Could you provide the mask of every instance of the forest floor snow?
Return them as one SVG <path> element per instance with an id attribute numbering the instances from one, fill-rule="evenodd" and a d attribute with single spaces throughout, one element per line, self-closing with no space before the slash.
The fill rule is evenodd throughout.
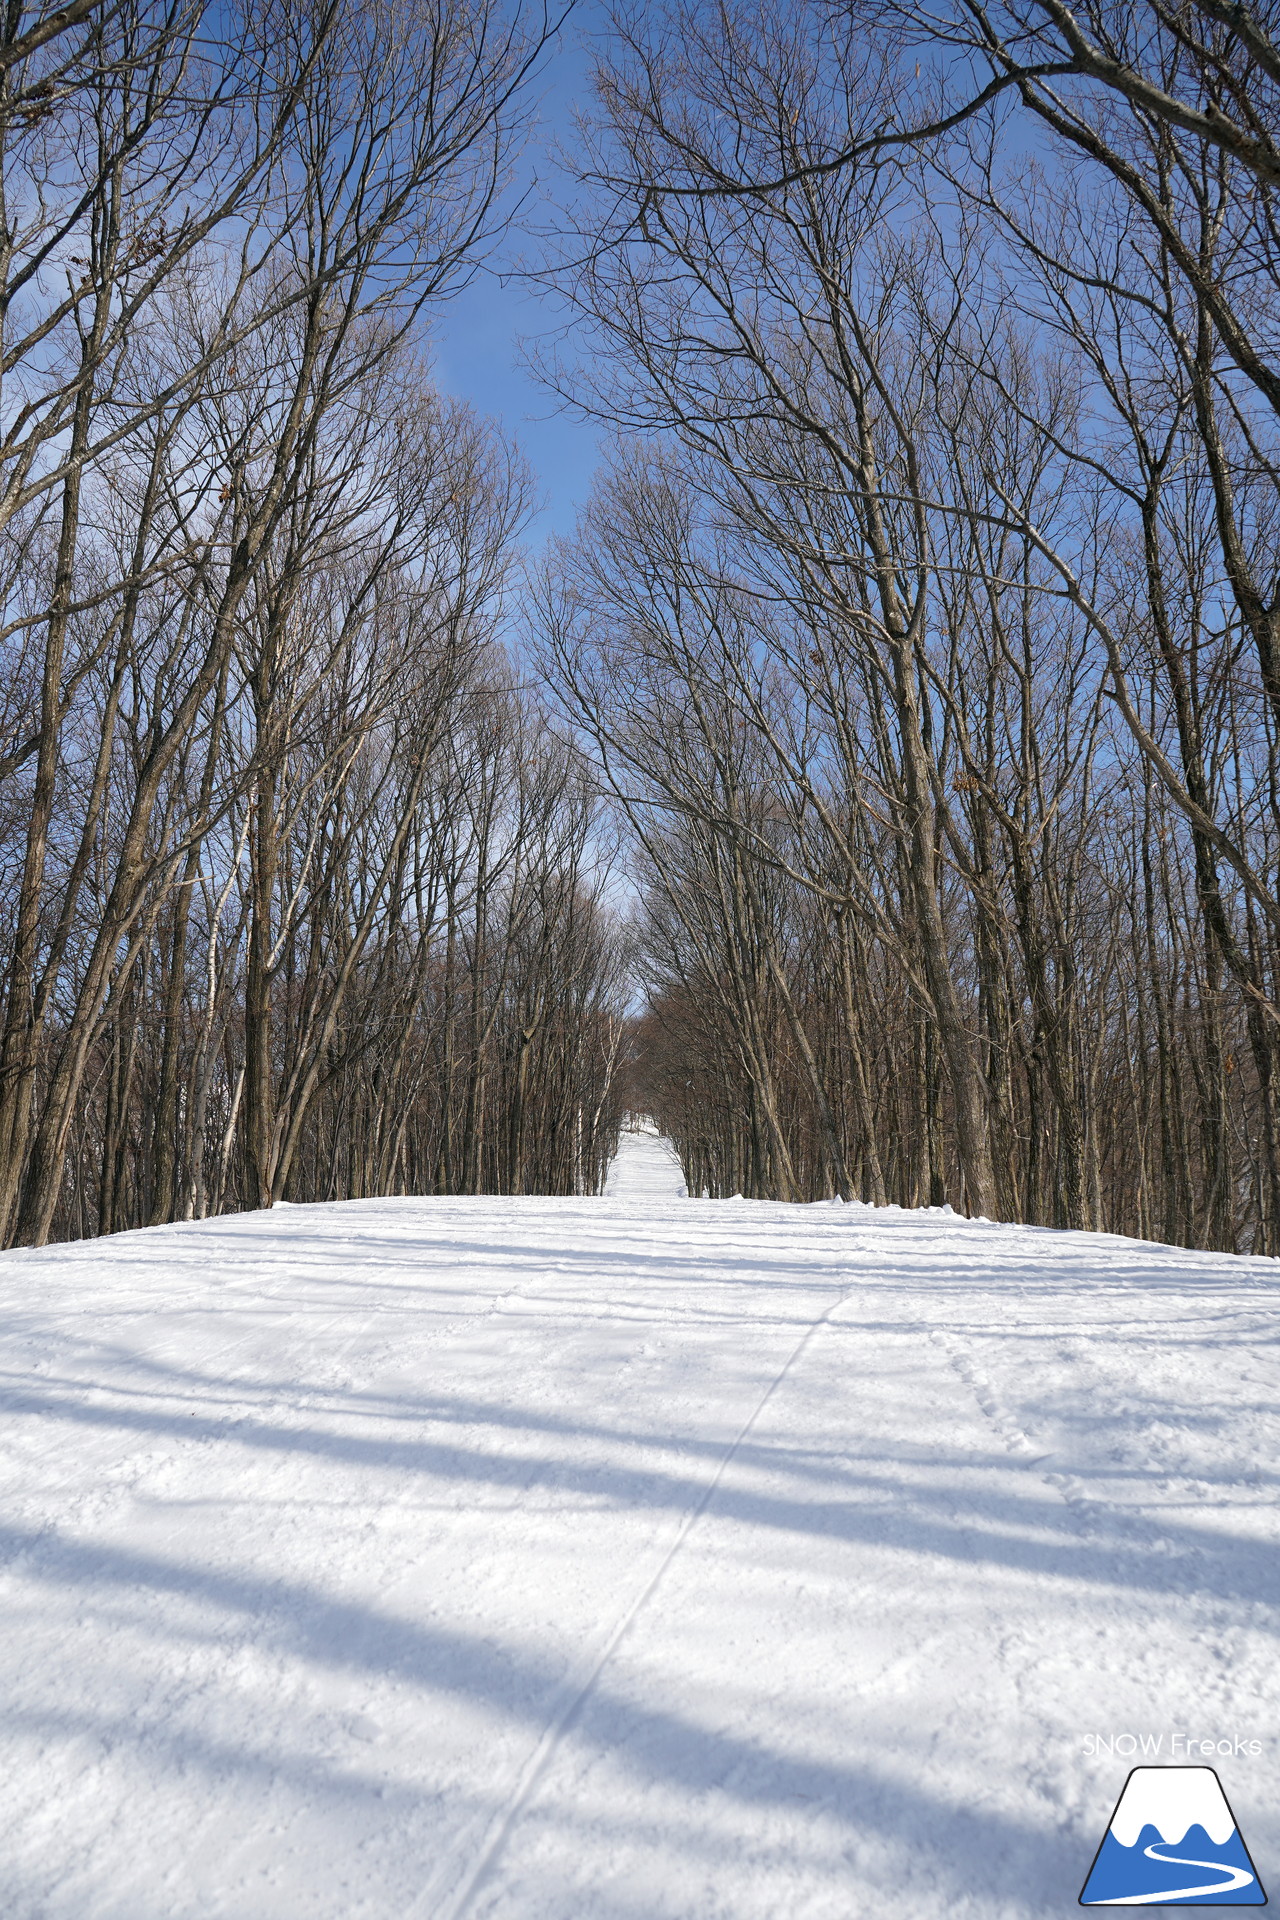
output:
<path id="1" fill-rule="evenodd" d="M 0 1257 L 3 1534 L 0 1555 L 0 1913 L 8 1920 L 810 1920 L 1067 1915 L 1133 1759 L 1184 1760 L 1187 1738 L 1228 1745 L 1215 1764 L 1263 1881 L 1280 1881 L 1277 1263 L 965 1220 L 944 1212 L 687 1200 L 668 1147 L 628 1134 L 604 1199 L 396 1199 L 281 1208 Z"/>

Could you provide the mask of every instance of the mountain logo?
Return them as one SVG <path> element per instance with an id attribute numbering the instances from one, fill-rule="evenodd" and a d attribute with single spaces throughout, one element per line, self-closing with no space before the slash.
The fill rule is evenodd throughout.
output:
<path id="1" fill-rule="evenodd" d="M 1232 1905 L 1265 1907 L 1265 1895 L 1214 1768 L 1200 1766 L 1140 1766 L 1130 1772 L 1079 1898 L 1081 1906 Z"/>

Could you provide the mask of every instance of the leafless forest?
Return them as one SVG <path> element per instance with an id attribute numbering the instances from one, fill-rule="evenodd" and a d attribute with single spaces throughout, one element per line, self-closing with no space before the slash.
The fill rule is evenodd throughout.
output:
<path id="1" fill-rule="evenodd" d="M 643 900 L 643 1084 L 700 1189 L 800 1198 L 829 1192 L 1273 1252 L 1280 1227 L 1277 1150 L 1278 546 L 1280 59 L 1272 9 L 1225 4 L 951 0 L 784 6 L 758 0 L 619 30 L 554 273 L 593 346 L 594 406 L 623 436 L 582 533 L 543 586 L 542 659 L 631 823 Z"/>
<path id="2" fill-rule="evenodd" d="M 503 185 L 557 23 L 479 0 L 76 1 L 59 9 L 13 5 L 0 32 L 4 653 L 0 694 L 0 1229 L 6 1246 L 292 1200 L 391 1192 L 594 1192 L 627 1107 L 651 1111 L 677 1142 L 694 1192 L 880 1200 L 1280 1253 L 1280 23 L 1273 5 L 868 0 L 641 7 L 594 28 L 597 85 L 525 250 L 562 326 L 541 348 L 547 386 L 595 422 L 608 455 L 576 536 L 532 560 L 521 542 L 531 488 L 517 449 L 431 384 L 429 327 L 505 219 Z"/>
<path id="3" fill-rule="evenodd" d="M 425 320 L 484 245 L 539 31 L 485 7 L 414 0 L 224 5 L 87 0 L 54 13 L 9 9 L 4 38 L 4 666 L 0 854 L 6 954 L 0 1102 L 0 1217 L 6 1242 L 32 1243 L 295 1198 L 333 1198 L 392 1190 L 591 1189 L 617 1126 L 610 1096 L 624 1010 L 620 936 L 598 903 L 595 804 L 581 761 L 516 677 L 500 643 L 527 486 L 516 455 L 483 424 L 434 393 L 422 357 Z"/>

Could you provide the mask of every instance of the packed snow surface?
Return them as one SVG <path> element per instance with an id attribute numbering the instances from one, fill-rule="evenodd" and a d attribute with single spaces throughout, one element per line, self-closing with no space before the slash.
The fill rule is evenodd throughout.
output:
<path id="1" fill-rule="evenodd" d="M 603 1199 L 397 1199 L 283 1208 L 0 1257 L 4 1502 L 0 1616 L 4 1803 L 0 1914 L 16 1920 L 821 1920 L 1067 1915 L 1132 1764 L 1214 1765 L 1265 1884 L 1280 1879 L 1276 1264 L 894 1209 L 687 1200 L 668 1146 L 628 1135 Z"/>

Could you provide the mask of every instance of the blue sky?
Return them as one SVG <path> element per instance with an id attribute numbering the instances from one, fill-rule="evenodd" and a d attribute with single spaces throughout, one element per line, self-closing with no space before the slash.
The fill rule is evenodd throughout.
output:
<path id="1" fill-rule="evenodd" d="M 535 473 L 538 493 L 545 502 L 529 530 L 530 542 L 538 546 L 548 533 L 570 531 L 577 508 L 585 500 L 597 458 L 598 427 L 575 420 L 519 363 L 519 342 L 555 331 L 556 315 L 536 291 L 516 277 L 504 277 L 503 268 L 532 248 L 530 236 L 516 227 L 467 289 L 444 307 L 432 327 L 434 365 L 441 387 L 498 419 L 520 444 Z M 573 104 L 588 95 L 590 62 L 586 38 L 600 19 L 600 9 L 580 0 L 533 84 L 537 120 L 519 165 L 512 198 L 530 192 L 525 217 L 533 224 L 546 219 L 552 142 L 571 142 Z"/>

